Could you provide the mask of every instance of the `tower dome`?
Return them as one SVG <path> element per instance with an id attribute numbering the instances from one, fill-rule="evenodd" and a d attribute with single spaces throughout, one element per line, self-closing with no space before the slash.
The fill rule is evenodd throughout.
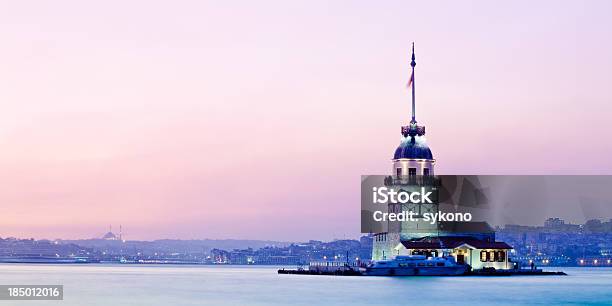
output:
<path id="1" fill-rule="evenodd" d="M 395 151 L 393 159 L 422 159 L 433 160 L 433 156 L 431 150 L 427 145 L 424 136 L 415 136 L 413 142 L 410 136 L 406 137 L 403 137 L 399 146 Z"/>

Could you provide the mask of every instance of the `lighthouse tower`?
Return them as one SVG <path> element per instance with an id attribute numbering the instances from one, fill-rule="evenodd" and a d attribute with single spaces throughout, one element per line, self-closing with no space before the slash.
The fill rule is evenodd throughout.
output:
<path id="1" fill-rule="evenodd" d="M 376 261 L 390 259 L 400 255 L 424 255 L 428 257 L 454 256 L 456 262 L 462 264 L 469 264 L 472 269 L 508 269 L 512 267 L 507 253 L 513 248 L 504 242 L 495 241 L 495 232 L 486 221 L 460 222 L 429 222 L 424 217 L 440 211 L 438 192 L 433 192 L 432 197 L 437 197 L 428 203 L 405 203 L 389 202 L 387 208 L 388 213 L 398 213 L 408 211 L 416 214 L 415 220 L 393 222 L 389 219 L 385 231 L 373 234 L 372 260 Z M 398 191 L 404 191 L 409 193 L 428 190 L 435 191 L 444 186 L 440 177 L 433 177 L 435 161 L 431 151 L 425 141 L 425 127 L 417 124 L 415 108 L 415 68 L 416 64 L 413 43 L 411 64 L 412 72 L 408 85 L 411 89 L 412 97 L 412 118 L 409 125 L 401 127 L 402 138 L 399 146 L 395 151 L 393 158 L 393 172 L 391 176 L 384 176 L 385 187 Z"/>
<path id="2" fill-rule="evenodd" d="M 416 115 L 415 90 L 415 69 L 416 63 L 413 42 L 411 62 L 412 71 L 408 86 L 411 90 L 412 102 L 412 118 L 408 125 L 401 127 L 401 141 L 394 153 L 392 161 L 393 167 L 388 186 L 395 189 L 409 191 L 418 191 L 429 176 L 433 176 L 435 160 L 430 149 L 427 145 L 425 139 L 425 127 L 417 124 Z M 377 260 L 389 259 L 401 254 L 402 249 L 401 241 L 437 234 L 438 230 L 437 224 L 433 225 L 423 221 L 416 222 L 390 222 L 387 232 L 378 233 L 374 235 L 372 259 Z M 392 212 L 411 211 L 416 212 L 420 215 L 427 212 L 434 212 L 438 210 L 437 204 L 411 204 L 389 204 L 388 211 Z"/>

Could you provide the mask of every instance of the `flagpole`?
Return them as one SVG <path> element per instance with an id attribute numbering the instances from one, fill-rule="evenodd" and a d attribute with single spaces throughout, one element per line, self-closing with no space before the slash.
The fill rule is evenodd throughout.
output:
<path id="1" fill-rule="evenodd" d="M 416 123 L 415 114 L 415 77 L 414 72 L 416 64 L 415 60 L 414 45 L 414 41 L 412 44 L 412 59 L 411 63 L 412 71 L 412 78 L 411 82 L 412 88 L 412 118 L 411 123 Z"/>

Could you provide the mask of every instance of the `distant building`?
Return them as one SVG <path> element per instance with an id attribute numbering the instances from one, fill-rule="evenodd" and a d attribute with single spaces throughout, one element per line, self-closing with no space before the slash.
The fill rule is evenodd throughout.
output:
<path id="1" fill-rule="evenodd" d="M 587 221 L 584 225 L 584 229 L 589 232 L 595 233 L 600 232 L 608 232 L 612 231 L 612 220 L 611 220 L 607 222 L 602 222 L 601 220 L 597 219 L 592 219 Z"/>
<path id="2" fill-rule="evenodd" d="M 229 259 L 230 255 L 230 252 L 224 250 L 218 249 L 217 250 L 216 248 L 211 250 L 210 254 L 211 258 L 211 262 L 215 264 L 226 264 L 230 263 Z"/>
<path id="3" fill-rule="evenodd" d="M 117 240 L 121 241 L 123 240 L 122 233 L 122 228 L 120 225 L 120 230 L 118 235 L 112 232 L 112 225 L 109 225 L 109 231 L 101 237 L 101 239 L 106 240 Z"/>
<path id="4" fill-rule="evenodd" d="M 560 228 L 564 226 L 565 225 L 565 221 L 559 218 L 549 218 L 545 221 L 544 226 L 544 227 L 554 229 Z"/>
<path id="5" fill-rule="evenodd" d="M 108 240 L 118 240 L 117 236 L 113 233 L 110 231 L 108 232 L 101 237 L 101 239 Z"/>

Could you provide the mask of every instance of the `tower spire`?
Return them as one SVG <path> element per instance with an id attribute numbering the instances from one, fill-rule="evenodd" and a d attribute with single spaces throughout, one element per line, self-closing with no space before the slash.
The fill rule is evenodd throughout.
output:
<path id="1" fill-rule="evenodd" d="M 412 118 L 408 126 L 402 126 L 401 132 L 404 137 L 410 136 L 413 144 L 415 143 L 415 136 L 423 136 L 425 133 L 425 127 L 417 125 L 416 117 L 415 96 L 415 69 L 416 63 L 415 59 L 414 42 L 412 44 L 412 52 L 411 63 L 412 71 L 410 79 L 408 83 L 408 87 L 411 87 L 412 99 Z"/>
<path id="2" fill-rule="evenodd" d="M 416 122 L 415 105 L 415 68 L 416 64 L 415 59 L 414 42 L 412 42 L 412 52 L 411 63 L 412 71 L 410 83 L 411 84 L 412 96 L 412 118 L 411 123 L 415 124 L 417 121 Z"/>

